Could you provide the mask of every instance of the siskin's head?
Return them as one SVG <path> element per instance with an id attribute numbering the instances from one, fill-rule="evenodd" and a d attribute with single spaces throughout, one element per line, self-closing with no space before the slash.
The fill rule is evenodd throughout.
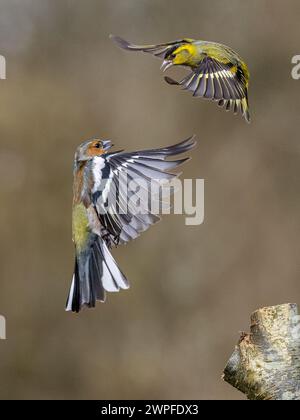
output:
<path id="1" fill-rule="evenodd" d="M 108 150 L 113 146 L 110 140 L 91 139 L 86 141 L 79 145 L 76 151 L 75 157 L 75 161 L 79 162 L 88 160 L 94 157 L 95 156 L 100 156 L 107 152 L 107 150 Z"/>
<path id="2" fill-rule="evenodd" d="M 169 51 L 164 58 L 164 63 L 163 61 L 162 67 L 164 71 L 168 68 L 173 65 L 192 65 L 195 55 L 196 52 L 195 47 L 192 43 L 188 42 L 184 44 Z"/>

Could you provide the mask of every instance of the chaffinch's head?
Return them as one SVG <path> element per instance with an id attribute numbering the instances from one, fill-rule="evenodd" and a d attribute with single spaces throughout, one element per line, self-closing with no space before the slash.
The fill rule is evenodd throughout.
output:
<path id="1" fill-rule="evenodd" d="M 86 161 L 93 158 L 95 156 L 100 156 L 107 152 L 113 145 L 110 140 L 91 139 L 84 142 L 79 145 L 76 151 L 75 156 L 75 161 L 77 162 L 81 162 Z"/>

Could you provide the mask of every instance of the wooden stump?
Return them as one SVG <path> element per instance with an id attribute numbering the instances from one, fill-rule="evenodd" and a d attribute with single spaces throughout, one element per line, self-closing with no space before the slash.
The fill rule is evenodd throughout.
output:
<path id="1" fill-rule="evenodd" d="M 251 321 L 250 334 L 243 333 L 224 371 L 223 379 L 246 395 L 250 400 L 300 400 L 300 318 L 296 304 L 285 304 L 277 306 L 262 308 L 252 314 Z"/>

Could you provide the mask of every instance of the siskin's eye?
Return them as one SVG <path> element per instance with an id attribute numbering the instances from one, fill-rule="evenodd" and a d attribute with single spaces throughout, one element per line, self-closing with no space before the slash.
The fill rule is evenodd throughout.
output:
<path id="1" fill-rule="evenodd" d="M 100 147 L 101 149 L 101 144 L 102 143 L 99 142 L 95 143 L 94 147 L 99 149 Z"/>
<path id="2" fill-rule="evenodd" d="M 167 60 L 172 60 L 177 56 L 173 53 L 170 54 L 164 58 Z"/>

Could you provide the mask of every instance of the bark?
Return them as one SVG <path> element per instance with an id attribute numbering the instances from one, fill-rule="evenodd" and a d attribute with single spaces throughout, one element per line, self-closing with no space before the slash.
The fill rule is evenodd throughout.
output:
<path id="1" fill-rule="evenodd" d="M 278 306 L 262 308 L 252 314 L 251 321 L 250 334 L 243 333 L 224 371 L 223 379 L 246 395 L 250 400 L 300 400 L 300 318 L 296 304 L 284 304 Z"/>

